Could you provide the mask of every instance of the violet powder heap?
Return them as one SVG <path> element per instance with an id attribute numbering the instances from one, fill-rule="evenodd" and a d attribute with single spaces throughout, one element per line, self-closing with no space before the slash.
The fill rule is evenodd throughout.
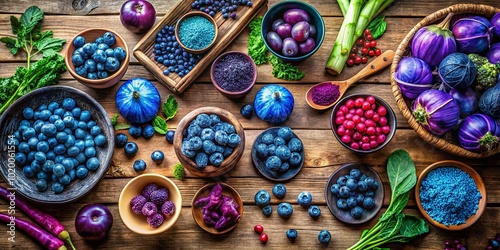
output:
<path id="1" fill-rule="evenodd" d="M 244 90 L 248 88 L 251 84 L 253 80 L 254 73 L 255 73 L 252 65 L 247 58 L 240 54 L 228 54 L 221 59 L 215 66 L 213 74 L 214 79 L 217 85 L 223 89 L 230 92 L 239 92 Z"/>
<path id="2" fill-rule="evenodd" d="M 322 84 L 314 87 L 313 86 L 312 93 L 312 101 L 316 104 L 324 106 L 334 103 L 339 97 L 340 96 L 339 87 L 337 84 Z"/>

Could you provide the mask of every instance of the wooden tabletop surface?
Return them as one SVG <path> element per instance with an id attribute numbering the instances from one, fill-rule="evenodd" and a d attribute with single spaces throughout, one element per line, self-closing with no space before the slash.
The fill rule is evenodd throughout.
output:
<path id="1" fill-rule="evenodd" d="M 318 232 L 324 228 L 332 233 L 332 240 L 327 249 L 346 249 L 358 240 L 361 232 L 375 224 L 376 218 L 364 225 L 352 226 L 340 222 L 329 212 L 323 195 L 327 181 L 331 174 L 343 164 L 357 162 L 372 166 L 381 176 L 386 194 L 384 205 L 379 215 L 386 209 L 390 199 L 390 191 L 386 170 L 387 157 L 396 149 L 406 149 L 414 160 L 418 176 L 426 166 L 437 161 L 453 159 L 462 161 L 473 166 L 482 177 L 487 189 L 487 208 L 480 220 L 468 229 L 458 232 L 445 231 L 430 225 L 429 233 L 403 245 L 391 245 L 391 249 L 443 249 L 445 240 L 460 239 L 472 249 L 484 249 L 489 241 L 500 229 L 500 155 L 484 159 L 465 159 L 446 153 L 427 144 L 410 128 L 398 109 L 391 90 L 389 68 L 365 80 L 351 88 L 347 93 L 367 93 L 379 96 L 391 105 L 397 115 L 397 130 L 395 136 L 388 146 L 376 153 L 365 155 L 356 154 L 341 146 L 332 133 L 329 122 L 331 111 L 319 112 L 311 109 L 304 99 L 306 90 L 315 83 L 328 80 L 340 80 L 347 79 L 358 71 L 360 67 L 347 68 L 342 74 L 336 77 L 326 74 L 324 67 L 343 19 L 336 0 L 308 0 L 323 16 L 326 27 L 326 36 L 318 52 L 297 66 L 307 74 L 300 82 L 287 82 L 273 78 L 270 65 L 258 66 L 257 84 L 243 100 L 236 101 L 225 98 L 213 87 L 207 70 L 182 94 L 175 96 L 179 104 L 179 110 L 175 118 L 167 122 L 170 129 L 175 129 L 180 120 L 191 110 L 205 106 L 215 106 L 223 108 L 233 113 L 244 127 L 246 139 L 244 154 L 234 170 L 220 178 L 208 179 L 197 178 L 189 174 L 183 181 L 173 180 L 182 192 L 183 201 L 181 215 L 174 227 L 161 235 L 145 236 L 135 234 L 126 227 L 120 218 L 117 205 L 120 192 L 127 182 L 138 175 L 132 168 L 133 161 L 142 157 L 149 164 L 146 173 L 157 173 L 173 178 L 173 167 L 178 161 L 172 145 L 167 143 L 163 136 L 156 135 L 150 140 L 138 139 L 139 154 L 132 159 L 126 159 L 122 150 L 116 150 L 109 170 L 105 177 L 90 194 L 80 200 L 64 206 L 41 206 L 47 211 L 60 220 L 70 233 L 77 249 L 238 249 L 291 248 L 302 249 L 323 248 L 317 239 Z M 274 183 L 262 177 L 252 164 L 250 150 L 252 144 L 257 135 L 271 126 L 254 116 L 250 121 L 244 118 L 238 113 L 243 104 L 252 102 L 257 91 L 267 83 L 278 83 L 288 88 L 295 97 L 295 107 L 291 116 L 286 122 L 303 141 L 305 150 L 305 166 L 294 179 L 286 183 L 287 193 L 284 201 L 291 203 L 294 209 L 292 217 L 287 220 L 280 218 L 275 211 L 268 219 L 254 203 L 254 194 L 261 189 L 271 190 Z M 99 27 L 111 28 L 124 37 L 131 50 L 143 36 L 128 32 L 120 23 L 119 11 L 123 1 L 71 0 L 40 0 L 35 3 L 46 13 L 42 29 L 54 30 L 54 36 L 68 40 L 83 29 Z M 207 233 L 198 227 L 192 217 L 190 203 L 196 191 L 205 184 L 216 181 L 225 181 L 239 192 L 244 202 L 244 213 L 241 221 L 235 229 L 227 234 L 215 236 Z M 394 4 L 382 13 L 387 16 L 387 32 L 378 41 L 378 47 L 384 51 L 390 49 L 395 50 L 408 31 L 424 17 L 440 9 L 459 3 L 472 3 L 466 0 L 418 0 L 396 0 Z M 114 217 L 113 228 L 108 238 L 99 244 L 90 244 L 81 239 L 75 231 L 74 220 L 79 208 L 90 203 L 103 203 L 110 209 Z M 95 90 L 83 86 L 66 73 L 60 81 L 61 85 L 72 86 L 87 92 L 103 105 L 110 116 L 117 113 L 114 98 L 119 84 L 107 90 Z M 16 1 L 0 0 L 0 35 L 11 34 L 9 16 L 14 15 L 18 16 L 35 1 Z M 40 245 L 21 232 L 16 232 L 16 243 L 9 242 L 6 226 L 1 226 L 0 249 L 41 249 Z M 16 67 L 25 64 L 25 55 L 12 56 L 5 45 L 0 45 L 0 77 L 12 76 Z M 129 68 L 122 81 L 134 77 L 144 77 L 154 82 L 160 91 L 163 101 L 172 92 L 157 82 L 154 78 L 135 58 L 131 57 Z M 297 204 L 296 197 L 302 191 L 310 191 L 313 196 L 313 203 L 321 208 L 322 214 L 316 222 L 308 216 L 307 211 Z M 245 29 L 226 49 L 246 52 L 249 30 Z M 157 11 L 157 22 L 174 5 L 177 0 L 151 0 Z M 261 244 L 253 229 L 255 224 L 262 224 L 270 238 L 266 245 Z M 166 160 L 159 166 L 152 163 L 149 156 L 156 148 L 166 153 Z M 422 217 L 418 210 L 413 193 L 404 212 Z M 298 229 L 299 238 L 293 243 L 286 238 L 285 231 L 290 228 Z M 498 0 L 475 0 L 471 2 L 500 7 Z M 6 212 L 7 206 L 5 200 L 0 200 L 0 212 Z M 280 201 L 273 197 L 272 203 L 274 210 Z M 19 211 L 15 215 L 21 218 L 26 217 Z M 277 0 L 272 0 L 267 4 L 272 5 Z"/>

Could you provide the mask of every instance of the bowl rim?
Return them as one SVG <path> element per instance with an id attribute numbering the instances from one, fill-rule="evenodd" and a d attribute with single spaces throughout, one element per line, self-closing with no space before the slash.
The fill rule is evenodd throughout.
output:
<path id="1" fill-rule="evenodd" d="M 210 69 L 210 75 L 211 81 L 214 85 L 216 89 L 220 91 L 220 92 L 229 96 L 237 96 L 242 95 L 249 92 L 253 87 L 254 86 L 257 79 L 257 67 L 255 63 L 246 53 L 239 51 L 227 51 L 217 57 L 213 62 Z M 254 71 L 252 81 L 248 87 L 241 91 L 234 92 L 228 91 L 222 88 L 217 82 L 214 78 L 214 76 L 215 66 L 219 63 L 221 59 L 230 54 L 238 54 L 243 56 L 246 60 L 250 62 Z"/>
<path id="2" fill-rule="evenodd" d="M 120 193 L 118 204 L 118 210 L 120 217 L 122 221 L 128 229 L 138 234 L 145 235 L 152 235 L 164 232 L 168 230 L 173 227 L 180 216 L 182 205 L 182 196 L 180 191 L 176 184 L 169 178 L 160 174 L 154 173 L 144 173 L 146 174 L 141 174 L 128 181 L 126 185 L 125 185 Z M 179 204 L 175 204 L 176 210 L 174 214 L 170 219 L 170 224 L 164 228 L 158 227 L 160 228 L 153 228 L 149 231 L 142 231 L 136 230 L 134 226 L 130 224 L 129 225 L 129 221 L 124 219 L 125 215 L 125 211 L 121 211 L 123 210 L 119 208 L 126 205 L 123 204 L 130 204 L 130 201 L 125 202 L 124 198 L 125 192 L 133 183 L 137 182 L 146 177 L 157 178 L 161 179 L 165 181 L 171 185 L 176 193 L 178 194 L 179 198 Z M 171 190 L 168 191 L 171 192 Z"/>
<path id="3" fill-rule="evenodd" d="M 92 85 L 102 85 L 108 82 L 114 78 L 125 72 L 128 67 L 129 62 L 130 58 L 130 54 L 128 46 L 126 41 L 123 37 L 113 30 L 105 28 L 90 28 L 79 32 L 70 40 L 64 54 L 65 54 L 65 61 L 67 68 L 68 72 L 78 81 L 84 83 Z M 72 55 L 69 54 L 70 48 L 74 48 L 73 42 L 75 38 L 79 36 L 83 36 L 87 33 L 92 31 L 103 31 L 103 33 L 110 32 L 114 34 L 117 40 L 121 40 L 124 44 L 124 48 L 123 48 L 126 52 L 126 57 L 123 59 L 119 69 L 112 74 L 105 78 L 101 79 L 91 79 L 85 78 L 77 74 L 75 70 L 72 69 L 73 64 L 71 60 Z"/>
<path id="4" fill-rule="evenodd" d="M 111 124 L 111 122 L 104 107 L 91 96 L 87 93 L 74 87 L 61 85 L 52 85 L 43 87 L 33 90 L 26 94 L 20 97 L 5 110 L 0 116 L 0 126 L 7 123 L 7 121 L 11 119 L 10 114 L 17 104 L 25 100 L 37 95 L 42 92 L 65 91 L 79 95 L 80 95 L 87 99 L 95 106 L 98 113 L 104 114 L 103 129 L 108 129 L 108 133 L 114 135 L 114 130 Z M 89 194 L 99 183 L 103 178 L 110 166 L 114 152 L 115 143 L 114 136 L 110 138 L 106 138 L 107 144 L 110 149 L 110 153 L 106 154 L 104 158 L 101 162 L 106 163 L 102 170 L 98 179 L 91 185 L 89 189 L 78 196 L 73 197 L 62 200 L 52 201 L 43 200 L 26 194 L 21 190 L 17 188 L 16 192 L 19 192 L 24 197 L 29 200 L 37 203 L 50 204 L 65 204 L 73 202 L 82 198 Z M 0 172 L 6 183 L 10 183 L 4 174 L 4 168 L 0 167 L 1 171 Z"/>
<path id="5" fill-rule="evenodd" d="M 262 27 L 264 27 L 264 22 L 262 22 L 261 28 L 261 35 L 263 39 L 265 45 L 270 52 L 277 57 L 285 61 L 292 62 L 290 61 L 296 62 L 304 60 L 308 58 L 317 52 L 321 46 L 324 40 L 325 32 L 322 32 L 322 34 L 317 33 L 317 39 L 315 39 L 316 45 L 314 49 L 308 53 L 300 56 L 295 56 L 291 57 L 287 56 L 284 56 L 277 52 L 272 49 L 267 42 L 266 36 Z M 318 20 L 321 24 L 323 31 L 325 30 L 325 24 L 323 18 L 317 9 L 310 4 L 302 1 L 290 0 L 282 1 L 275 4 L 269 8 L 266 12 L 263 17 L 263 21 L 270 17 L 269 12 L 274 9 L 281 8 L 290 4 L 294 4 L 306 6 L 306 7 L 312 9 L 313 13 L 306 12 L 311 16 L 313 15 L 318 18 Z"/>
<path id="6" fill-rule="evenodd" d="M 395 134 L 397 127 L 397 118 L 392 108 L 386 101 L 379 97 L 375 95 L 369 94 L 352 94 L 342 98 L 333 106 L 331 115 L 330 116 L 330 126 L 333 133 L 335 137 L 341 145 L 354 152 L 358 153 L 367 154 L 376 152 L 388 145 L 393 138 Z M 376 103 L 381 104 L 386 108 L 388 117 L 388 124 L 391 129 L 384 142 L 384 143 L 378 145 L 376 148 L 365 151 L 361 149 L 357 150 L 352 148 L 348 145 L 343 142 L 335 130 L 336 126 L 337 126 L 334 121 L 334 118 L 340 106 L 344 105 L 347 99 L 350 99 L 358 97 L 366 97 L 368 96 L 372 96 L 376 99 Z"/>
<path id="7" fill-rule="evenodd" d="M 485 210 L 487 203 L 487 195 L 486 188 L 482 179 L 480 175 L 470 166 L 464 163 L 458 161 L 452 160 L 444 160 L 433 163 L 425 168 L 421 173 L 418 178 L 415 188 L 415 199 L 419 210 L 423 217 L 429 222 L 433 225 L 439 228 L 452 231 L 457 231 L 465 229 L 473 225 L 482 215 Z M 481 199 L 479 200 L 478 207 L 475 214 L 471 215 L 464 224 L 446 226 L 432 219 L 427 213 L 423 207 L 421 203 L 420 196 L 420 187 L 422 182 L 430 171 L 441 167 L 453 167 L 458 168 L 467 173 L 474 181 L 481 195 Z"/>
<path id="8" fill-rule="evenodd" d="M 196 10 L 197 11 L 190 11 L 182 15 L 177 21 L 174 28 L 174 32 L 176 40 L 181 48 L 190 53 L 195 54 L 200 54 L 205 52 L 209 50 L 215 43 L 218 37 L 218 26 L 214 18 L 208 14 L 204 12 Z M 201 16 L 205 18 L 211 22 L 213 24 L 214 28 L 214 32 L 215 34 L 213 39 L 210 44 L 205 47 L 206 48 L 198 49 L 198 50 L 186 47 L 181 41 L 179 37 L 178 32 L 180 25 L 186 18 L 187 18 L 193 16 Z"/>
<path id="9" fill-rule="evenodd" d="M 224 182 L 215 182 L 213 183 L 208 183 L 203 186 L 196 191 L 191 202 L 191 212 L 193 219 L 200 228 L 209 233 L 215 235 L 224 234 L 234 229 L 239 223 L 243 217 L 244 205 L 241 195 L 237 191 L 237 190 L 230 185 Z M 233 223 L 233 225 L 224 229 L 225 230 L 218 231 L 214 228 L 206 225 L 202 225 L 196 220 L 195 215 L 198 209 L 194 205 L 198 196 L 203 192 L 209 188 L 214 186 L 218 183 L 222 186 L 223 190 L 225 189 L 233 195 L 234 195 L 233 200 L 238 199 L 236 200 L 242 201 L 238 205 L 240 206 L 241 212 L 240 217 L 237 221 Z M 209 230 L 214 229 L 216 230 Z"/>

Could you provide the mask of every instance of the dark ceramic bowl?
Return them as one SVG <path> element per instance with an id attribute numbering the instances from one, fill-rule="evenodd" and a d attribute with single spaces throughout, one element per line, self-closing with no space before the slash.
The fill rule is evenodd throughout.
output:
<path id="1" fill-rule="evenodd" d="M 339 142 L 343 146 L 354 152 L 363 154 L 372 153 L 380 150 L 386 146 L 391 141 L 394 136 L 396 129 L 396 118 L 395 114 L 393 110 L 388 103 L 381 98 L 373 95 L 359 94 L 351 94 L 353 95 L 346 96 L 341 99 L 334 105 L 330 119 L 330 123 L 332 131 L 335 137 Z M 339 110 L 341 106 L 345 105 L 346 101 L 350 99 L 355 99 L 359 97 L 365 98 L 369 96 L 373 96 L 376 100 L 377 106 L 384 106 L 387 111 L 387 123 L 390 127 L 390 132 L 386 136 L 386 140 L 380 144 L 376 147 L 369 150 L 356 149 L 352 148 L 341 140 L 341 136 L 337 133 L 337 129 L 338 125 L 335 123 L 336 115 Z"/>
<path id="2" fill-rule="evenodd" d="M 264 42 L 268 50 L 273 54 L 279 58 L 285 61 L 290 62 L 299 62 L 304 60 L 308 58 L 314 54 L 320 47 L 324 39 L 325 33 L 325 25 L 320 13 L 312 6 L 304 2 L 300 1 L 282 1 L 270 7 L 268 11 L 265 14 L 262 21 L 261 32 Z M 310 19 L 309 23 L 314 25 L 316 28 L 316 35 L 313 37 L 316 43 L 315 48 L 310 52 L 306 54 L 298 56 L 291 57 L 285 56 L 275 51 L 271 48 L 267 42 L 266 37 L 267 33 L 271 30 L 271 26 L 274 21 L 279 18 L 282 18 L 284 13 L 288 10 L 293 8 L 301 9 L 305 11 L 309 15 Z"/>
<path id="3" fill-rule="evenodd" d="M 384 198 L 384 189 L 383 184 L 380 177 L 375 170 L 370 167 L 357 163 L 350 163 L 342 166 L 335 171 L 330 177 L 325 188 L 325 199 L 328 207 L 330 211 L 336 218 L 345 223 L 350 224 L 361 224 L 366 222 L 370 220 L 376 216 L 381 208 L 383 204 Z M 374 195 L 375 206 L 371 210 L 367 210 L 363 208 L 363 213 L 361 218 L 357 219 L 353 218 L 350 214 L 349 210 L 345 211 L 338 208 L 337 205 L 338 197 L 331 192 L 331 186 L 337 182 L 337 180 L 340 176 L 349 175 L 350 171 L 355 168 L 359 169 L 363 174 L 364 174 L 372 178 L 379 183 L 379 187 L 375 190 Z"/>
<path id="4" fill-rule="evenodd" d="M 33 201 L 43 203 L 61 204 L 72 202 L 88 194 L 99 182 L 107 171 L 109 167 L 114 151 L 114 130 L 108 115 L 102 106 L 94 99 L 86 93 L 75 88 L 63 86 L 51 86 L 38 89 L 28 93 L 20 98 L 15 102 L 4 112 L 0 118 L 0 128 L 2 132 L 0 136 L 0 145 L 5 153 L 9 147 L 9 136 L 15 132 L 23 118 L 23 108 L 28 107 L 35 108 L 42 104 L 48 104 L 53 101 L 62 102 L 65 98 L 70 97 L 74 99 L 77 105 L 83 110 L 89 110 L 93 119 L 101 128 L 103 133 L 106 137 L 106 144 L 102 147 L 96 147 L 96 156 L 101 164 L 99 168 L 95 171 L 90 171 L 87 177 L 81 180 L 77 178 L 70 183 L 61 194 L 56 194 L 51 190 L 50 181 L 46 191 L 40 193 L 35 186 L 35 179 L 28 178 L 23 174 L 22 167 L 18 166 L 12 166 L 9 162 L 9 155 L 6 153 L 0 155 L 0 169 L 2 176 L 9 186 L 16 188 L 16 192 Z M 11 174 L 13 169 L 15 173 Z"/>
<path id="5" fill-rule="evenodd" d="M 212 83 L 213 83 L 216 89 L 220 91 L 223 95 L 229 98 L 234 99 L 242 98 L 243 97 L 249 93 L 253 87 L 256 81 L 257 77 L 257 69 L 256 65 L 252 59 L 246 54 L 242 52 L 235 51 L 231 51 L 222 54 L 216 58 L 214 62 L 212 64 L 210 74 Z M 242 56 L 251 64 L 254 73 L 250 85 L 246 88 L 240 91 L 234 92 L 223 89 L 220 85 L 216 80 L 214 76 L 214 74 L 216 66 L 221 60 L 222 59 L 228 55 L 232 55 L 233 54 L 237 54 Z"/>
<path id="6" fill-rule="evenodd" d="M 261 143 L 262 137 L 264 134 L 269 133 L 276 137 L 279 127 L 274 127 L 266 130 L 259 135 L 255 140 L 252 146 L 251 154 L 253 163 L 257 170 L 266 178 L 273 181 L 286 181 L 291 179 L 297 175 L 300 171 L 303 166 L 304 162 L 304 147 L 299 153 L 302 158 L 300 165 L 294 168 L 290 167 L 288 171 L 282 173 L 270 170 L 265 166 L 266 159 L 259 158 L 257 155 L 256 150 L 257 145 Z M 292 135 L 300 140 L 295 133 Z"/>

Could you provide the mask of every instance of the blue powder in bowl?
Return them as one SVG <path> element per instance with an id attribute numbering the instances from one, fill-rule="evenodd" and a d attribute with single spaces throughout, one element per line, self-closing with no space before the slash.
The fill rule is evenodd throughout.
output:
<path id="1" fill-rule="evenodd" d="M 430 171 L 422 182 L 419 190 L 420 194 L 420 198 L 422 206 L 428 215 L 434 220 L 447 226 L 464 224 L 467 219 L 476 213 L 481 195 L 476 184 L 470 175 L 461 169 L 454 167 L 440 167 Z"/>
<path id="2" fill-rule="evenodd" d="M 180 24 L 178 33 L 180 41 L 185 47 L 195 50 L 199 50 L 205 48 L 211 44 L 215 37 L 215 28 L 212 22 L 206 18 L 201 16 L 192 16 L 183 20 Z"/>

